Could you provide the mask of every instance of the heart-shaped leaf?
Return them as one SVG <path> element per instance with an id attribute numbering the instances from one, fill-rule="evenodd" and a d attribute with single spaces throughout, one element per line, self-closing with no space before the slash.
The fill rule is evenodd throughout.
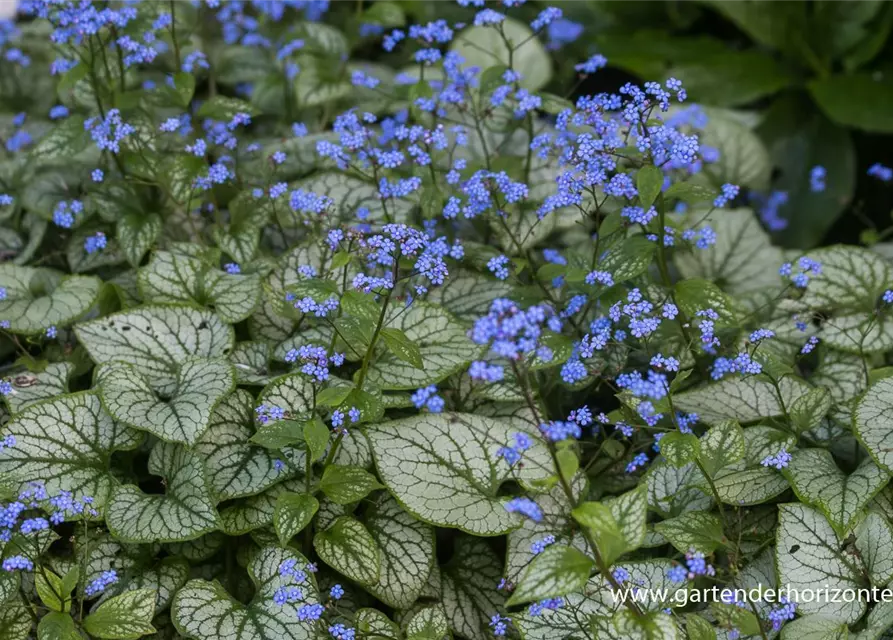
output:
<path id="1" fill-rule="evenodd" d="M 203 466 L 199 457 L 181 445 L 160 442 L 153 449 L 149 459 L 149 472 L 164 479 L 166 490 L 165 495 L 148 495 L 133 485 L 124 485 L 116 488 L 106 508 L 106 520 L 109 530 L 117 539 L 130 542 L 173 542 L 191 540 L 219 527 L 219 518 L 211 498 Z"/>
<path id="2" fill-rule="evenodd" d="M 98 375 L 103 402 L 114 418 L 136 428 L 150 432 L 165 441 L 183 443 L 191 446 L 201 437 L 208 425 L 214 408 L 235 387 L 235 374 L 232 366 L 226 360 L 190 359 L 181 364 L 177 373 L 175 393 L 170 397 L 161 398 L 152 388 L 151 384 L 133 367 L 119 363 L 103 366 Z"/>

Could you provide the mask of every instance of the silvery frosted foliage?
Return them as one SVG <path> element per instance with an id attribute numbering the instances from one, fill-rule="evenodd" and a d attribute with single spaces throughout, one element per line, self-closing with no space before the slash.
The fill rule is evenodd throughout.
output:
<path id="1" fill-rule="evenodd" d="M 183 638 L 198 640 L 522 638 L 526 640 L 606 639 L 881 638 L 893 625 L 887 585 L 893 577 L 893 381 L 886 357 L 893 348 L 893 268 L 886 252 L 841 245 L 797 253 L 770 242 L 781 222 L 779 197 L 764 204 L 772 160 L 746 116 L 704 106 L 672 75 L 593 94 L 580 87 L 612 84 L 598 50 L 569 65 L 561 47 L 587 37 L 587 28 L 553 6 L 470 0 L 429 9 L 396 2 L 328 3 L 323 0 L 102 3 L 85 0 L 28 0 L 0 29 L 0 116 L 0 348 L 2 352 L 0 439 L 0 640 Z M 808 189 L 818 195 L 835 182 L 834 171 L 811 166 Z"/>

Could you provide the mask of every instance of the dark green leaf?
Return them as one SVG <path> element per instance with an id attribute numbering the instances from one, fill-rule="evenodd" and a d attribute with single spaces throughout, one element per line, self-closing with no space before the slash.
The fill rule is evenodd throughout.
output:
<path id="1" fill-rule="evenodd" d="M 403 331 L 395 328 L 385 328 L 381 330 L 380 334 L 390 352 L 405 362 L 418 369 L 424 369 L 423 365 L 421 353 L 418 346 L 409 339 Z"/>

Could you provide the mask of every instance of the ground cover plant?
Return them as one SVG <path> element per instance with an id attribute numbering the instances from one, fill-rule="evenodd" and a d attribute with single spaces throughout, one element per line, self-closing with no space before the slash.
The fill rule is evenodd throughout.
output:
<path id="1" fill-rule="evenodd" d="M 30 0 L 0 30 L 0 246 L 0 396 L 0 640 L 183 638 L 199 640 L 523 638 L 528 639 L 877 639 L 892 629 L 893 471 L 893 263 L 881 229 L 862 234 L 866 244 L 818 246 L 808 207 L 770 187 L 778 159 L 760 136 L 758 115 L 701 105 L 678 74 L 585 94 L 580 88 L 611 72 L 608 60 L 560 8 L 513 1 L 499 3 L 141 2 Z M 853 163 L 787 165 L 817 208 L 821 230 L 842 210 L 840 180 L 852 180 Z M 893 169 L 873 161 L 862 171 L 878 190 L 893 180 Z M 800 589 L 781 598 L 742 596 L 740 590 Z"/>

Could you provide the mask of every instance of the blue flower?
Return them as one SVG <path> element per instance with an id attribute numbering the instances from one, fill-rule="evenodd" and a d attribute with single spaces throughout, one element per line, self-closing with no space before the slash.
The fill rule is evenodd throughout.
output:
<path id="1" fill-rule="evenodd" d="M 542 521 L 543 517 L 542 509 L 531 499 L 524 497 L 516 497 L 504 504 L 506 510 L 511 513 L 518 513 L 536 522 Z"/>

